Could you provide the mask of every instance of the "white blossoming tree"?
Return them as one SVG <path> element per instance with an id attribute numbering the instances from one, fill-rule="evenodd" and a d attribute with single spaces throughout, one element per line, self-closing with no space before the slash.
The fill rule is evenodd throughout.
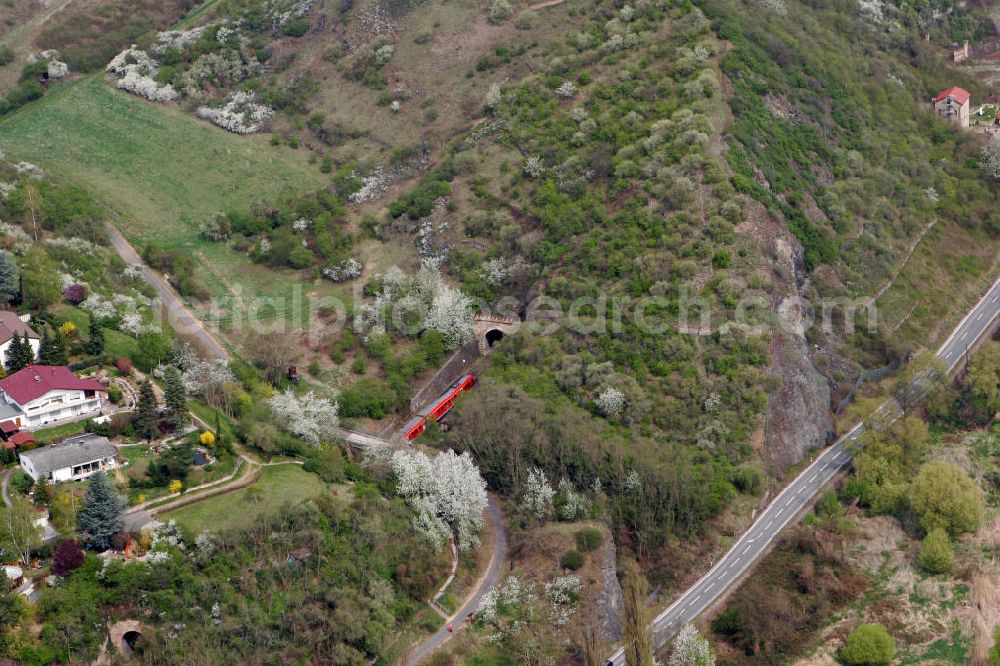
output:
<path id="1" fill-rule="evenodd" d="M 626 397 L 624 393 L 617 388 L 609 386 L 604 389 L 596 398 L 595 403 L 601 413 L 605 416 L 611 418 L 619 416 L 624 410 L 626 403 Z"/>
<path id="2" fill-rule="evenodd" d="M 354 322 L 355 330 L 370 335 L 386 332 L 388 322 L 398 322 L 405 316 L 415 315 L 423 330 L 434 330 L 441 333 L 450 347 L 456 347 L 473 338 L 472 300 L 460 290 L 445 283 L 436 264 L 426 260 L 419 272 L 414 275 L 407 275 L 396 266 L 377 276 L 382 287 L 372 301 L 360 309 L 355 316 Z"/>
<path id="3" fill-rule="evenodd" d="M 564 80 L 556 90 L 556 93 L 562 97 L 567 98 L 573 97 L 577 91 L 576 85 L 572 81 Z"/>
<path id="4" fill-rule="evenodd" d="M 230 369 L 227 362 L 222 359 L 203 359 L 197 356 L 191 348 L 186 349 L 182 347 L 178 351 L 171 350 L 172 360 L 181 372 L 181 381 L 186 392 L 191 395 L 199 396 L 212 407 L 219 408 L 224 406 L 226 393 L 225 386 L 230 383 L 235 381 L 235 376 Z"/>
<path id="5" fill-rule="evenodd" d="M 361 262 L 354 258 L 348 258 L 338 263 L 322 269 L 321 274 L 326 278 L 335 282 L 344 282 L 356 278 L 362 274 L 364 266 Z"/>
<path id="6" fill-rule="evenodd" d="M 449 536 L 453 537 L 459 550 L 466 551 L 478 545 L 483 523 L 483 514 L 487 504 L 486 483 L 468 453 L 457 454 L 451 449 L 431 458 L 421 452 L 398 448 L 390 457 L 390 464 L 397 481 L 397 491 L 416 512 L 415 525 L 436 548 L 442 547 Z"/>
<path id="7" fill-rule="evenodd" d="M 545 596 L 548 603 L 548 613 L 551 624 L 555 627 L 562 627 L 567 624 L 576 610 L 582 585 L 580 578 L 575 575 L 566 575 L 557 577 L 545 584 Z"/>
<path id="8" fill-rule="evenodd" d="M 544 166 L 540 157 L 538 156 L 531 156 L 526 159 L 524 166 L 524 174 L 534 179 L 541 176 L 544 171 Z"/>
<path id="9" fill-rule="evenodd" d="M 625 487 L 628 492 L 633 493 L 641 492 L 642 488 L 642 482 L 641 478 L 636 470 L 632 469 L 626 474 L 625 483 Z"/>
<path id="10" fill-rule="evenodd" d="M 543 520 L 552 512 L 555 492 L 541 468 L 534 467 L 529 471 L 520 505 L 521 509 L 530 515 Z"/>
<path id="11" fill-rule="evenodd" d="M 110 76 L 118 78 L 117 87 L 150 100 L 159 102 L 172 101 L 178 97 L 176 90 L 169 84 L 162 86 L 153 78 L 159 70 L 159 63 L 144 51 L 137 48 L 133 45 L 117 54 L 106 67 L 106 71 Z"/>
<path id="12" fill-rule="evenodd" d="M 233 93 L 222 108 L 217 108 L 202 106 L 197 109 L 197 115 L 228 131 L 240 134 L 251 134 L 258 131 L 262 123 L 273 115 L 274 111 L 269 107 L 255 101 L 254 93 L 250 92 L 239 91 Z"/>
<path id="13" fill-rule="evenodd" d="M 991 176 L 995 179 L 1000 180 L 1000 134 L 994 134 L 987 145 L 983 147 L 980 153 L 980 166 Z"/>
<path id="14" fill-rule="evenodd" d="M 502 99 L 501 89 L 499 85 L 495 83 L 490 86 L 487 92 L 485 100 L 485 107 L 489 110 L 496 110 Z"/>
<path id="15" fill-rule="evenodd" d="M 522 583 L 518 577 L 512 575 L 490 590 L 483 598 L 476 613 L 476 621 L 488 630 L 487 641 L 491 643 L 499 643 L 519 635 L 532 618 L 532 605 L 535 600 L 534 591 L 530 583 Z"/>
<path id="16" fill-rule="evenodd" d="M 339 405 L 336 400 L 322 398 L 311 391 L 302 396 L 296 396 L 290 389 L 281 393 L 277 393 L 267 402 L 277 417 L 284 422 L 288 430 L 311 444 L 316 445 L 331 438 L 336 434 L 339 423 Z"/>
<path id="17" fill-rule="evenodd" d="M 474 325 L 471 315 L 471 300 L 463 292 L 456 288 L 442 284 L 435 293 L 424 322 L 427 329 L 440 332 L 449 346 L 454 348 L 463 344 L 472 338 Z"/>
<path id="18" fill-rule="evenodd" d="M 589 503 L 586 497 L 579 493 L 571 481 L 567 478 L 563 478 L 559 481 L 558 488 L 558 492 L 555 503 L 559 517 L 564 520 L 575 520 L 584 516 L 587 512 L 589 508 Z"/>
<path id="19" fill-rule="evenodd" d="M 709 643 L 697 630 L 692 624 L 686 624 L 675 638 L 672 652 L 667 666 L 715 666 L 715 657 Z"/>
<path id="20" fill-rule="evenodd" d="M 182 381 L 187 392 L 193 395 L 202 395 L 224 384 L 235 381 L 235 377 L 225 360 L 221 359 L 206 360 L 189 354 L 184 350 L 182 362 L 187 364 L 182 373 Z"/>
<path id="21" fill-rule="evenodd" d="M 500 257 L 496 257 L 485 261 L 480 267 L 478 272 L 485 282 L 493 286 L 498 286 L 506 282 L 510 276 L 510 271 L 504 258 Z"/>

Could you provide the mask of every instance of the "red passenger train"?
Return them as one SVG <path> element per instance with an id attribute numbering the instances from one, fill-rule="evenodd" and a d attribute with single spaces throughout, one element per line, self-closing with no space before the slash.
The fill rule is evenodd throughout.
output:
<path id="1" fill-rule="evenodd" d="M 428 421 L 438 421 L 452 409 L 459 395 L 472 389 L 476 383 L 476 375 L 466 374 L 459 378 L 441 395 L 418 412 L 402 429 L 401 434 L 407 441 L 412 441 L 423 432 Z"/>

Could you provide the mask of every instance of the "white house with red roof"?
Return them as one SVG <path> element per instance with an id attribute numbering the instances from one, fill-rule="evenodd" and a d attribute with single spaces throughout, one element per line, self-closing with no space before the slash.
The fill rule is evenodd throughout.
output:
<path id="1" fill-rule="evenodd" d="M 959 87 L 951 87 L 938 94 L 933 101 L 934 110 L 941 116 L 963 128 L 969 128 L 970 103 L 971 93 Z"/>
<path id="2" fill-rule="evenodd" d="M 30 430 L 58 421 L 84 418 L 99 412 L 107 398 L 107 388 L 95 379 L 80 379 L 66 366 L 30 365 L 0 381 L 0 422 L 11 421 L 20 428 Z"/>
<path id="3" fill-rule="evenodd" d="M 36 332 L 13 311 L 0 311 L 0 361 L 6 366 L 9 351 L 15 336 L 22 337 L 26 336 L 37 360 L 40 349 L 40 335 Z"/>

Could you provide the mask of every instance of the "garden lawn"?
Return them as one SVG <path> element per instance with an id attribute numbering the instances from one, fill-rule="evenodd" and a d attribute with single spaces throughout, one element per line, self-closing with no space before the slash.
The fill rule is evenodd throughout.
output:
<path id="1" fill-rule="evenodd" d="M 86 419 L 77 421 L 35 431 L 33 434 L 39 446 L 48 444 L 72 435 L 80 434 L 84 432 Z"/>
<path id="2" fill-rule="evenodd" d="M 105 343 L 105 354 L 120 357 L 130 358 L 135 354 L 137 347 L 136 339 L 116 330 L 108 328 L 103 328 Z M 57 317 L 73 323 L 82 339 L 86 339 L 88 335 L 89 323 L 89 316 L 83 309 L 67 304 L 60 304 L 53 307 L 53 312 Z"/>
<path id="3" fill-rule="evenodd" d="M 192 534 L 197 534 L 204 530 L 221 531 L 229 529 L 244 529 L 256 522 L 259 517 L 275 513 L 286 504 L 297 504 L 326 491 L 327 487 L 316 475 L 303 471 L 299 465 L 290 464 L 264 467 L 261 472 L 261 477 L 251 486 L 260 490 L 259 501 L 255 502 L 247 497 L 247 488 L 216 496 L 165 514 L 163 519 L 175 519 L 181 526 Z"/>

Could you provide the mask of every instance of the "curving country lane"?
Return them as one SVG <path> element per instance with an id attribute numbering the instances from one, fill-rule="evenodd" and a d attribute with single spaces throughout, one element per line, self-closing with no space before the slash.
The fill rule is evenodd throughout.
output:
<path id="1" fill-rule="evenodd" d="M 472 615 L 477 611 L 484 596 L 500 581 L 506 565 L 507 535 L 497 500 L 491 494 L 486 513 L 494 534 L 490 563 L 485 574 L 478 582 L 475 589 L 468 595 L 459 610 L 453 615 L 433 634 L 413 647 L 401 662 L 402 666 L 415 666 L 442 646 L 464 625 L 470 620 Z"/>
<path id="2" fill-rule="evenodd" d="M 853 446 L 864 428 L 859 423 L 824 451 L 776 497 L 723 557 L 704 575 L 651 623 L 654 645 L 658 648 L 663 646 L 686 624 L 692 621 L 710 606 L 762 557 L 774 538 L 809 505 L 824 486 L 851 461 Z M 1000 279 L 998 279 L 962 320 L 937 351 L 950 374 L 966 360 L 969 351 L 988 333 L 1000 314 Z M 607 661 L 608 666 L 625 666 L 624 648 L 620 648 Z M 878 411 L 888 411 L 891 407 L 886 403 Z"/>

